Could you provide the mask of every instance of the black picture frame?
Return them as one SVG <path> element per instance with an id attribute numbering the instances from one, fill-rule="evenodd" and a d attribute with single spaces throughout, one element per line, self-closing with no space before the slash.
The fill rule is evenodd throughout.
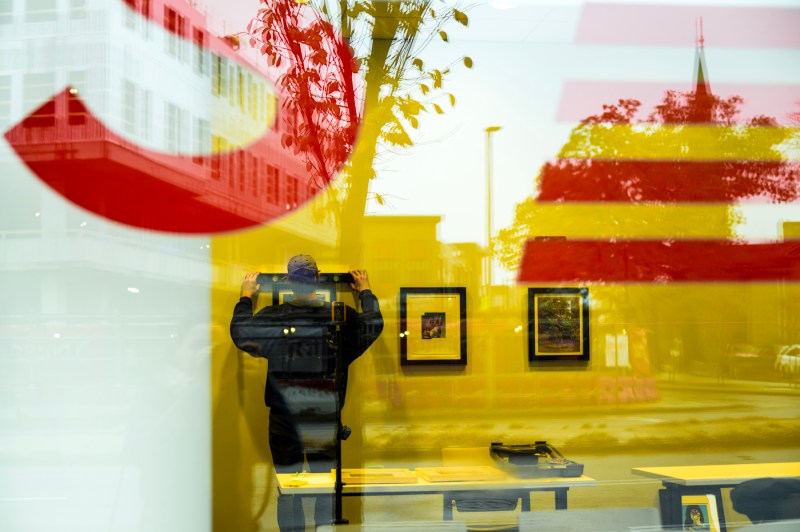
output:
<path id="1" fill-rule="evenodd" d="M 467 316 L 466 287 L 411 287 L 400 289 L 400 318 L 399 322 L 400 334 L 400 366 L 440 365 L 462 366 L 467 364 Z"/>
<path id="2" fill-rule="evenodd" d="M 533 362 L 548 361 L 590 361 L 589 306 L 589 288 L 528 288 L 528 327 L 529 361 Z"/>
<path id="3" fill-rule="evenodd" d="M 291 300 L 291 297 L 287 298 L 286 296 L 291 296 L 293 292 L 289 283 L 286 282 L 272 284 L 272 305 L 278 305 L 290 300 Z M 316 291 L 318 299 L 328 302 L 333 302 L 337 300 L 337 290 L 335 284 L 319 284 Z"/>
<path id="4" fill-rule="evenodd" d="M 287 278 L 286 274 L 270 273 L 260 273 L 257 278 L 257 282 L 260 286 L 259 291 L 259 304 L 257 308 L 264 306 L 275 306 L 281 304 L 286 300 L 285 296 L 292 293 L 291 286 Z M 316 292 L 317 292 L 319 299 L 329 302 L 337 301 L 338 293 L 337 286 L 344 283 L 351 282 L 353 277 L 348 274 L 325 274 L 320 276 Z M 260 298 L 263 293 L 264 299 Z"/>

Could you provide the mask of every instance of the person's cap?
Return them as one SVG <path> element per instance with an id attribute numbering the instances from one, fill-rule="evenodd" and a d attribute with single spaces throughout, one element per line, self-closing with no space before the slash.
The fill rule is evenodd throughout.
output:
<path id="1" fill-rule="evenodd" d="M 315 281 L 319 271 L 315 261 L 310 255 L 296 255 L 289 260 L 287 268 L 288 276 L 290 280 L 309 281 Z"/>

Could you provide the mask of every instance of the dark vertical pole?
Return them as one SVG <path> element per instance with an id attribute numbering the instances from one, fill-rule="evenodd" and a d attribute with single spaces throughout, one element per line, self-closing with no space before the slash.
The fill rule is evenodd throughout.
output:
<path id="1" fill-rule="evenodd" d="M 336 461 L 335 478 L 335 524 L 345 524 L 349 522 L 343 519 L 342 510 L 343 485 L 342 478 L 342 441 L 345 436 L 341 420 L 341 399 L 345 391 L 341 389 L 342 383 L 342 343 L 341 327 L 345 320 L 345 306 L 343 302 L 334 302 L 332 308 L 332 322 L 334 329 L 333 348 L 335 356 L 335 384 L 337 405 L 336 406 L 336 438 L 335 457 Z"/>

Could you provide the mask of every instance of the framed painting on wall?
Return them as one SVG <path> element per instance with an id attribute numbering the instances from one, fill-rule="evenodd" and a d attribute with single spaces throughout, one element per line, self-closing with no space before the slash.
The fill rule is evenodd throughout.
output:
<path id="1" fill-rule="evenodd" d="M 529 288 L 528 296 L 529 361 L 556 360 L 569 360 L 588 361 L 590 356 L 589 327 L 588 288 Z"/>
<path id="2" fill-rule="evenodd" d="M 466 310 L 466 287 L 445 287 L 441 288 L 400 288 L 400 343 L 401 365 L 465 365 L 467 361 Z"/>

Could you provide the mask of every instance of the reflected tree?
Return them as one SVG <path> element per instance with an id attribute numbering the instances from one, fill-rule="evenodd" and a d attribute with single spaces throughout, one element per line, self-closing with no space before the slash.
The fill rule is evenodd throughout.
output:
<path id="1" fill-rule="evenodd" d="M 603 107 L 602 111 L 583 120 L 573 131 L 555 160 L 544 165 L 536 179 L 537 192 L 517 205 L 512 225 L 500 231 L 494 243 L 500 261 L 510 269 L 517 269 L 527 239 L 580 238 L 595 240 L 642 237 L 668 241 L 677 238 L 735 239 L 736 203 L 750 198 L 777 203 L 798 200 L 799 178 L 797 158 L 785 156 L 797 130 L 778 126 L 775 119 L 763 115 L 746 120 L 739 118 L 742 97 L 721 98 L 708 93 L 669 91 L 648 115 L 642 112 L 639 100 L 623 99 Z M 726 346 L 746 341 L 751 317 L 747 300 L 739 290 L 703 288 L 679 289 L 674 285 L 656 285 L 594 287 L 593 312 L 608 334 L 619 334 L 623 327 L 635 328 L 648 336 L 654 357 L 666 352 L 680 338 L 686 354 L 681 370 L 725 375 Z M 761 336 L 767 341 L 769 333 L 763 330 Z M 565 260 L 555 255 L 553 261 Z"/>
<path id="2" fill-rule="evenodd" d="M 447 106 L 456 105 L 455 95 L 444 92 L 444 83 L 451 67 L 429 67 L 421 56 L 422 50 L 435 39 L 450 41 L 445 28 L 451 21 L 466 27 L 469 22 L 466 13 L 441 0 L 403 0 L 390 2 L 366 0 L 313 0 L 309 5 L 337 28 L 340 38 L 310 10 L 294 0 L 262 0 L 263 5 L 248 27 L 251 42 L 282 74 L 277 81 L 288 96 L 282 107 L 293 122 L 283 141 L 305 156 L 308 168 L 315 173 L 315 186 L 325 186 L 332 181 L 332 170 L 348 159 L 334 205 L 326 205 L 328 213 L 338 214 L 342 245 L 353 251 L 360 248 L 360 225 L 369 195 L 369 182 L 375 175 L 375 160 L 385 148 L 409 148 L 413 143 L 410 131 L 418 128 L 422 113 L 443 114 Z M 459 60 L 467 68 L 472 68 L 472 58 L 463 57 Z M 353 134 L 360 125 L 357 143 L 353 144 Z M 373 197 L 381 204 L 384 199 L 376 193 Z M 359 72 L 363 74 L 361 86 Z"/>
<path id="3" fill-rule="evenodd" d="M 798 199 L 800 178 L 797 164 L 785 161 L 784 148 L 793 135 L 793 128 L 778 127 L 774 118 L 762 116 L 740 121 L 741 96 L 722 98 L 708 93 L 699 98 L 697 92 L 668 91 L 645 120 L 638 120 L 641 103 L 634 99 L 621 99 L 615 104 L 604 105 L 601 113 L 587 117 L 575 128 L 555 160 L 544 164 L 536 180 L 537 193 L 517 205 L 512 225 L 500 231 L 495 241 L 498 258 L 510 269 L 517 268 L 523 243 L 533 236 L 553 236 L 553 225 L 560 225 L 564 235 L 578 229 L 581 235 L 617 237 L 625 235 L 635 223 L 642 232 L 667 228 L 672 237 L 719 235 L 735 236 L 733 228 L 740 219 L 731 205 L 738 201 L 753 198 L 775 202 L 788 202 Z M 685 219 L 686 210 L 675 210 L 680 204 L 718 204 L 723 207 L 713 218 L 705 211 L 695 219 Z M 601 214 L 595 209 L 580 209 L 592 205 L 608 204 Z"/>

